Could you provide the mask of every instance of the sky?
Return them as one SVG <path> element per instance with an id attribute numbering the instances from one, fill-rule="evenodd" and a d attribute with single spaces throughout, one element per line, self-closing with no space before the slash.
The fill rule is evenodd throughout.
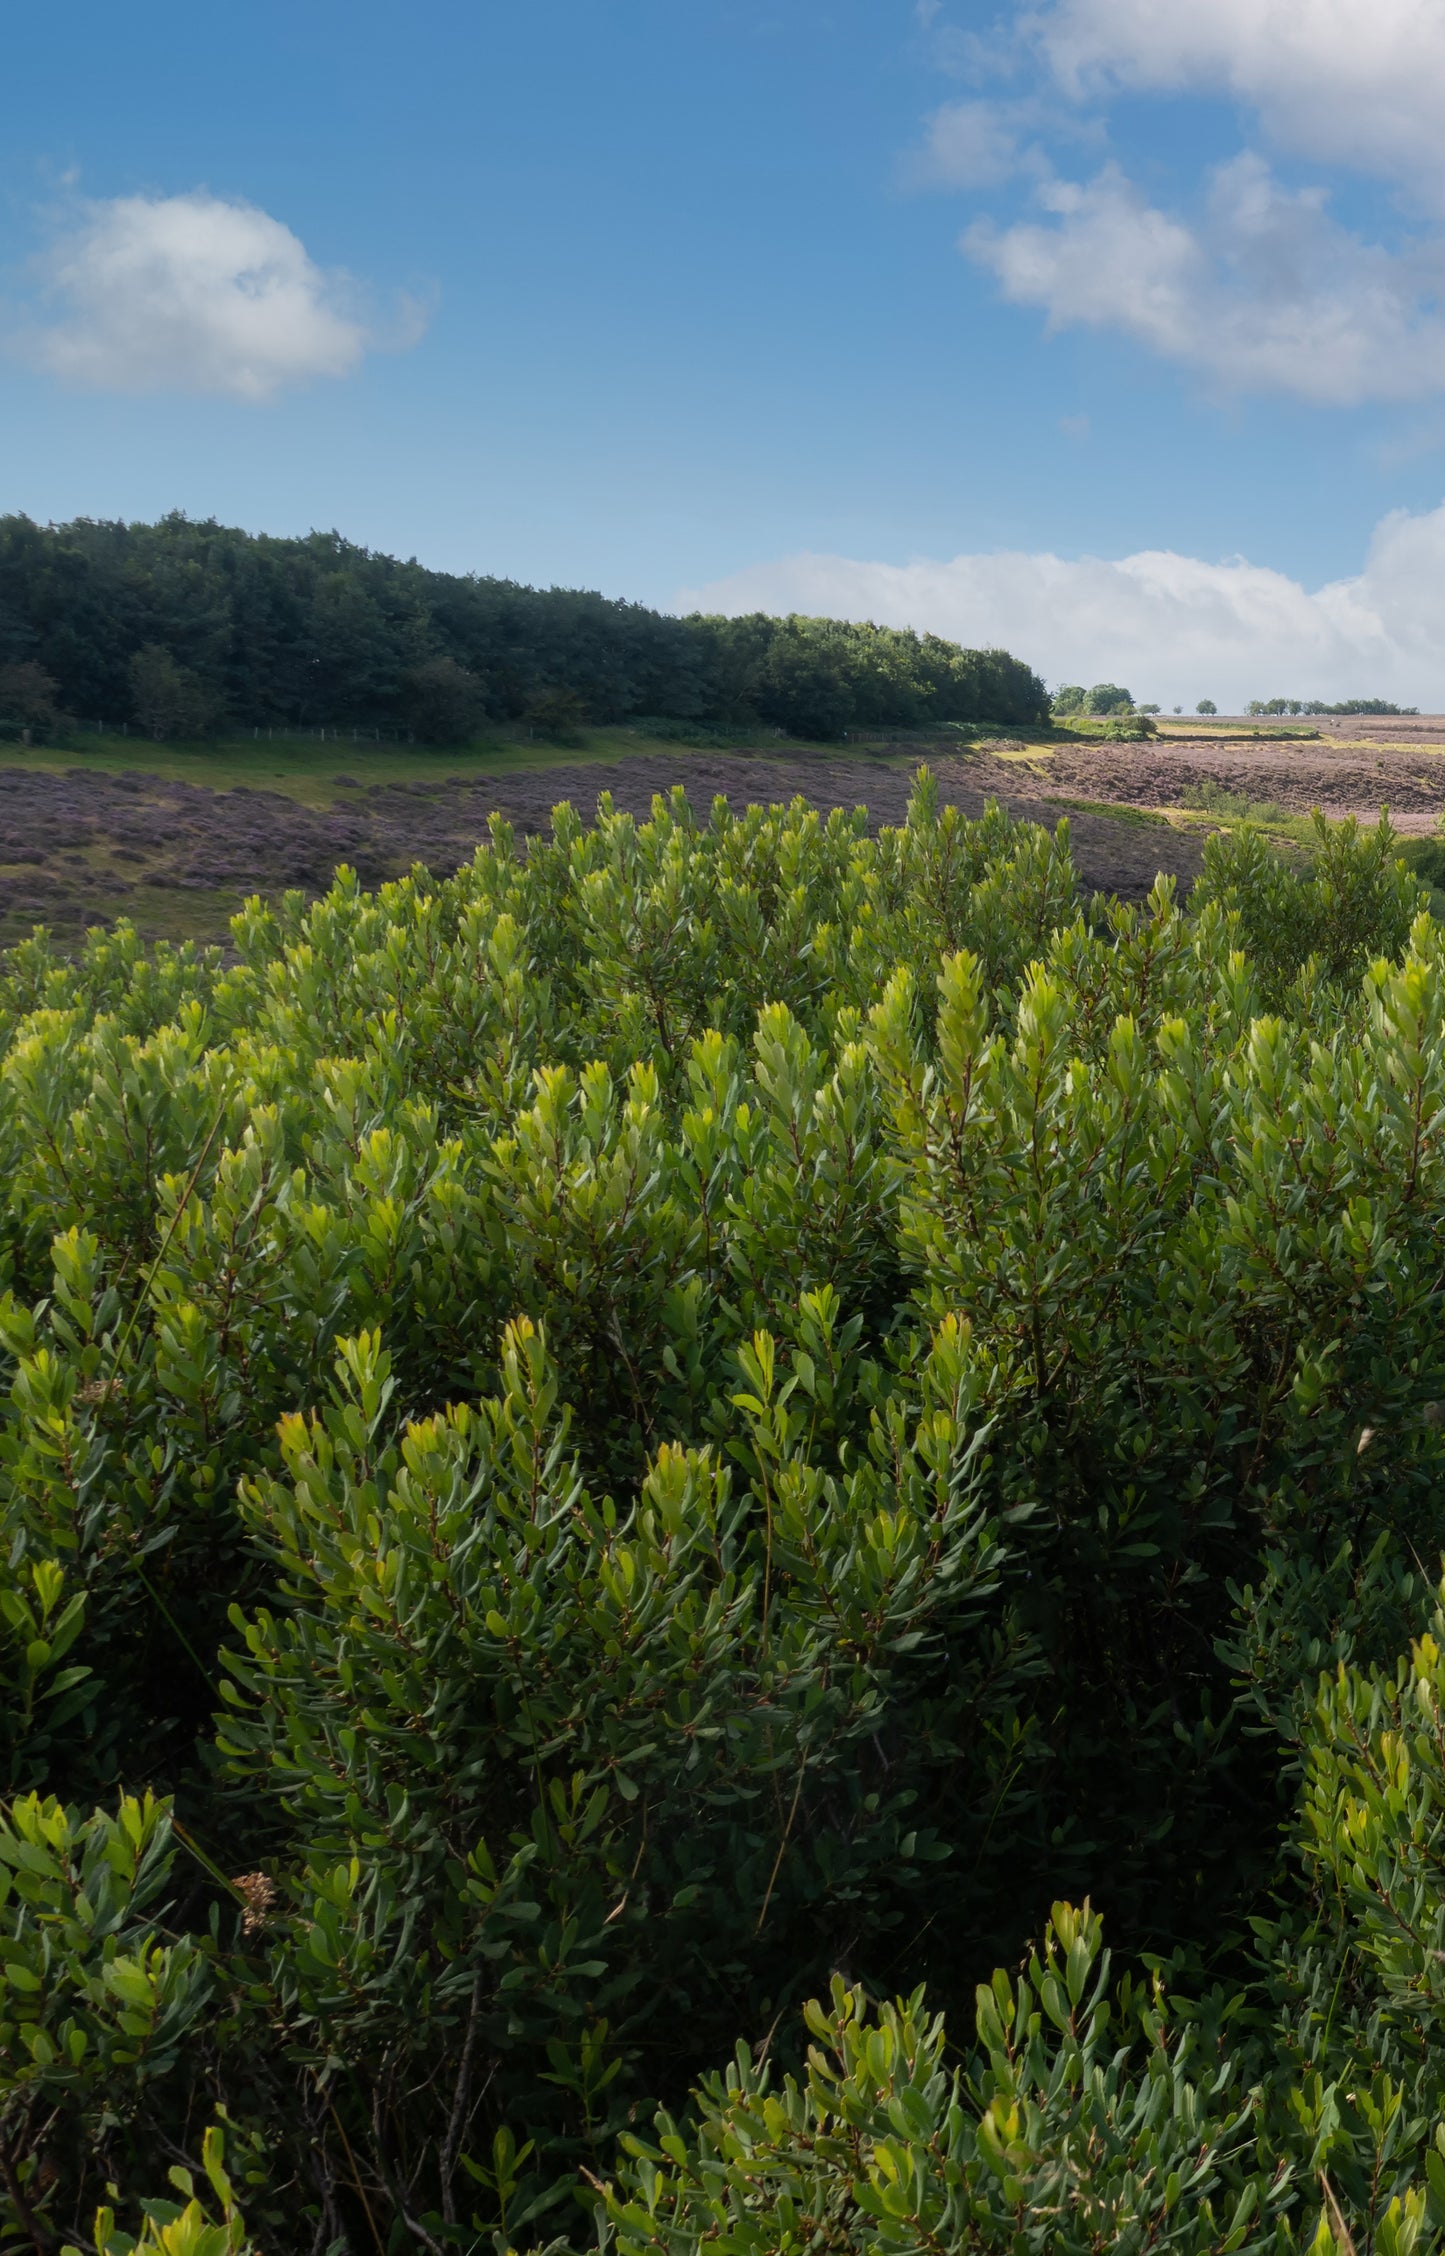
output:
<path id="1" fill-rule="evenodd" d="M 1445 5 L 1430 0 L 648 0 L 294 0 L 51 5 L 7 12 L 0 184 L 0 505 L 45 520 L 186 513 L 284 534 L 319 527 L 440 568 L 600 589 L 670 608 L 801 610 L 884 620 L 1014 649 L 1052 682 L 1116 680 L 1166 707 L 1274 696 L 1380 695 L 1445 709 Z"/>

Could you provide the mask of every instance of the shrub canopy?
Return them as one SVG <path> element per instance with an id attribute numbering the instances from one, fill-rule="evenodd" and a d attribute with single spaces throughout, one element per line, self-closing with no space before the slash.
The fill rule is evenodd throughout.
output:
<path id="1" fill-rule="evenodd" d="M 926 777 L 901 830 L 790 808 L 557 816 L 525 854 L 502 823 L 461 872 L 245 910 L 226 955 L 93 933 L 76 963 L 34 938 L 0 966 L 1 1406 L 0 2208 L 9 2247 L 272 2252 L 612 2245 L 620 2251 L 1425 2249 L 1445 2221 L 1440 1551 L 1445 1451 L 1440 1222 L 1445 1183 L 1445 946 L 1387 832 L 1322 831 L 1312 871 L 1288 873 L 1253 839 L 1216 839 L 1187 910 L 1163 883 L 1141 908 L 1080 901 L 1066 834 L 940 810 Z"/>

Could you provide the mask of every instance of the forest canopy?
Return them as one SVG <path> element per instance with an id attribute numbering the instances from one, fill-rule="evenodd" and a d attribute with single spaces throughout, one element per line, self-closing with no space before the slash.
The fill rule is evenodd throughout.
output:
<path id="1" fill-rule="evenodd" d="M 47 711 L 183 739 L 226 727 L 386 726 L 432 741 L 461 743 L 486 723 L 531 723 L 541 734 L 644 717 L 724 731 L 770 726 L 804 738 L 834 739 L 850 729 L 974 722 L 1020 725 L 1048 719 L 1048 696 L 1037 674 L 1002 650 L 968 650 L 933 635 L 808 617 L 676 617 L 598 594 L 436 572 L 361 548 L 332 533 L 280 540 L 174 514 L 153 525 L 83 520 L 44 528 L 21 516 L 0 517 L 0 720 L 42 727 Z"/>
<path id="2" fill-rule="evenodd" d="M 622 2256 L 1114 2256 L 1426 2256 L 1445 2228 L 1445 1368 L 1439 1221 L 1445 1194 L 1445 944 L 1388 832 L 1319 828 L 1312 867 L 1287 869 L 1250 833 L 1215 838 L 1187 909 L 1164 880 L 1138 908 L 1080 898 L 1066 834 L 941 808 L 925 777 L 900 830 L 793 807 L 557 815 L 525 849 L 502 822 L 458 873 L 246 908 L 227 951 L 146 947 L 123 925 L 67 960 L 37 936 L 0 966 L 0 2245 L 37 2256 L 367 2256 L 603 2246 Z"/>

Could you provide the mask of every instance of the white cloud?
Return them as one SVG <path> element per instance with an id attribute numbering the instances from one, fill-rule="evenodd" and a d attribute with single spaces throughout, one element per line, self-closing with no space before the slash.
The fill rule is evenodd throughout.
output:
<path id="1" fill-rule="evenodd" d="M 1054 75 L 1076 94 L 1089 95 L 1115 85 L 1143 91 L 1218 91 L 1255 108 L 1269 132 L 1287 147 L 1388 180 L 1410 182 L 1438 200 L 1445 196 L 1445 141 L 1439 126 L 1445 99 L 1445 10 L 1434 0 L 1178 0 L 1055 0 L 1055 4 L 1025 11 L 1021 29 L 1039 47 Z"/>
<path id="2" fill-rule="evenodd" d="M 1053 327 L 1082 323 L 1115 330 L 1235 391 L 1274 390 L 1328 406 L 1426 398 L 1445 391 L 1445 133 L 1445 0 L 1041 0 L 1012 0 L 989 40 L 965 39 L 972 76 L 1010 82 L 1008 101 L 957 101 L 934 111 L 904 173 L 916 184 L 980 191 L 1031 172 L 1044 212 L 973 227 L 963 247 L 996 275 L 1008 299 L 1042 308 Z M 1245 133 L 1328 166 L 1327 179 L 1350 167 L 1385 185 L 1429 232 L 1402 240 L 1398 221 L 1369 241 L 1331 219 L 1323 187 L 1284 188 L 1252 150 L 1189 190 L 1179 211 L 1161 209 L 1112 164 L 1088 182 L 1054 178 L 1043 145 L 1103 132 L 1111 104 L 1120 93 L 1217 97 L 1246 111 Z"/>
<path id="3" fill-rule="evenodd" d="M 1037 191 L 1050 223 L 975 224 L 963 238 L 966 252 L 996 275 L 1008 300 L 1043 308 L 1052 327 L 1080 324 L 1121 329 L 1163 356 L 1205 371 L 1227 389 L 1280 391 L 1326 406 L 1421 398 L 1445 387 L 1445 321 L 1436 303 L 1445 257 L 1438 242 L 1399 254 L 1365 242 L 1330 219 L 1321 190 L 1285 191 L 1258 157 L 1246 154 L 1216 171 L 1199 231 L 1148 203 L 1115 165 L 1085 184 L 1051 180 Z"/>
<path id="4" fill-rule="evenodd" d="M 181 391 L 264 401 L 286 385 L 350 373 L 372 339 L 351 305 L 347 277 L 319 269 L 290 228 L 252 205 L 197 192 L 166 197 L 137 195 L 88 204 L 38 261 L 42 301 L 47 309 L 13 343 L 32 364 L 85 388 L 126 392 Z"/>
<path id="5" fill-rule="evenodd" d="M 987 101 L 962 101 L 941 106 L 926 120 L 922 145 L 905 160 L 904 177 L 908 185 L 920 187 L 971 188 L 996 184 L 1020 169 L 1020 152 L 1017 134 L 1004 107 Z"/>
<path id="6" fill-rule="evenodd" d="M 1155 549 L 1114 561 L 1006 551 L 897 565 L 807 553 L 764 564 L 679 596 L 678 607 L 738 614 L 758 609 L 858 619 L 933 631 L 973 646 L 1002 645 L 1033 664 L 1051 682 L 1121 680 L 1140 697 L 1191 707 L 1203 696 L 1236 711 L 1251 697 L 1381 695 L 1428 710 L 1445 710 L 1445 649 L 1438 626 L 1445 586 L 1445 510 L 1420 515 L 1392 514 L 1377 527 L 1363 572 L 1312 591 L 1284 574 L 1240 559 L 1215 563 Z"/>

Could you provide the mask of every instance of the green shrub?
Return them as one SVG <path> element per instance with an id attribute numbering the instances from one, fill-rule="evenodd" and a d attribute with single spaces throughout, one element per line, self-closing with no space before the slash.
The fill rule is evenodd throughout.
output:
<path id="1" fill-rule="evenodd" d="M 923 777 L 900 830 L 793 807 L 556 817 L 524 853 L 502 822 L 464 870 L 245 909 L 229 956 L 95 933 L 72 963 L 35 938 L 0 963 L 1 1508 L 0 2209 L 9 2246 L 277 2251 L 560 2246 L 703 2249 L 1425 2249 L 1445 2220 L 1445 2078 L 1430 2016 L 1441 1920 L 1430 1646 L 1402 1665 L 1445 1546 L 1445 1349 L 1438 1324 L 1439 1216 L 1445 1189 L 1445 946 L 1386 830 L 1322 829 L 1310 871 L 1286 871 L 1253 832 L 1213 840 L 1187 912 L 1164 881 L 1140 907 L 1080 900 L 1066 834 L 956 813 Z"/>

